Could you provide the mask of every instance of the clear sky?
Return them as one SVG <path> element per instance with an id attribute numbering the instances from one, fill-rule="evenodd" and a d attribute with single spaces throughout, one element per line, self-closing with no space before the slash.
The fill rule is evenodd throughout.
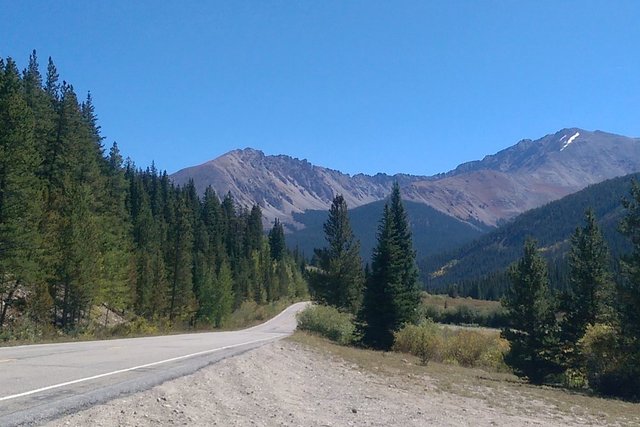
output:
<path id="1" fill-rule="evenodd" d="M 259 0 L 251 1 L 54 1 L 0 0 L 0 56 L 12 56 L 23 68 L 32 49 L 36 48 L 42 69 L 51 55 L 62 78 L 72 83 L 81 98 L 91 91 L 107 145 L 114 141 L 140 166 L 148 166 L 154 159 L 158 167 L 171 172 L 210 160 L 232 149 L 251 147 L 273 154 L 286 154 L 349 173 L 408 173 L 429 175 L 449 170 L 462 162 L 482 158 L 526 138 L 536 139 L 565 127 L 596 129 L 640 137 L 640 1 L 537 0 L 525 1 L 442 0 L 438 1 Z"/>

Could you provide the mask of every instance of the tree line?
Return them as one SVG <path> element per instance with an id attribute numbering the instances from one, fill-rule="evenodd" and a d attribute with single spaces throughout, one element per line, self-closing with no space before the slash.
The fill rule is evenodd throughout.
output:
<path id="1" fill-rule="evenodd" d="M 205 324 L 220 326 L 233 309 L 248 300 L 260 304 L 284 298 L 303 296 L 307 291 L 300 264 L 286 249 L 282 225 L 276 221 L 268 236 L 264 236 L 261 210 L 257 204 L 248 210 L 238 206 L 230 193 L 221 198 L 209 187 L 200 198 L 192 182 L 177 188 L 165 172 L 159 172 L 153 165 L 143 170 L 122 157 L 115 142 L 106 153 L 91 94 L 80 102 L 71 84 L 60 80 L 54 61 L 49 58 L 45 76 L 41 75 L 35 50 L 21 73 L 12 57 L 0 60 L 0 332 L 8 323 L 8 313 L 19 310 L 37 325 L 72 331 L 88 318 L 92 306 L 103 305 L 114 311 L 133 313 L 150 321 L 178 326 Z"/>

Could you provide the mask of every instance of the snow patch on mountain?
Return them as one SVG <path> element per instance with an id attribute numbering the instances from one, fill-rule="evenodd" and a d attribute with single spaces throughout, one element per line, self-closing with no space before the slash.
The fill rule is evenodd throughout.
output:
<path id="1" fill-rule="evenodd" d="M 562 151 L 568 147 L 580 134 L 581 133 L 577 132 L 575 134 L 568 139 L 560 150 L 561 151 Z M 562 139 L 561 140 L 562 142 Z"/>

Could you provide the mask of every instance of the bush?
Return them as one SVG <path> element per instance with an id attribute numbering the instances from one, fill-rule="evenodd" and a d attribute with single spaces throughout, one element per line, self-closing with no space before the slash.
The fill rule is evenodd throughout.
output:
<path id="1" fill-rule="evenodd" d="M 631 349 L 626 349 L 621 345 L 624 341 L 616 328 L 607 324 L 597 324 L 588 326 L 584 335 L 578 342 L 584 361 L 588 383 L 592 389 L 604 395 L 617 396 L 627 398 L 637 398 L 640 394 L 640 370 L 638 366 L 637 354 Z"/>
<path id="2" fill-rule="evenodd" d="M 504 355 L 509 349 L 508 342 L 497 335 L 464 329 L 454 330 L 439 327 L 430 320 L 420 325 L 407 325 L 395 334 L 394 350 L 411 354 L 420 358 L 421 362 L 426 365 L 429 361 L 441 362 L 469 367 L 481 367 L 497 371 L 503 371 L 507 370 L 504 360 Z"/>
<path id="3" fill-rule="evenodd" d="M 475 331 L 465 330 L 460 330 L 453 334 L 447 342 L 447 357 L 455 361 L 459 364 L 466 367 L 476 366 L 482 355 L 490 345 L 491 338 L 484 334 Z"/>
<path id="4" fill-rule="evenodd" d="M 304 310 L 297 315 L 298 325 L 298 329 L 316 333 L 342 345 L 347 345 L 355 342 L 355 326 L 353 322 L 353 315 L 342 312 L 331 306 L 315 305 Z"/>
<path id="5" fill-rule="evenodd" d="M 424 366 L 431 360 L 441 360 L 441 354 L 443 347 L 443 338 L 439 329 L 432 321 L 427 321 L 419 325 L 407 325 L 399 331 L 394 334 L 394 344 L 393 349 L 397 351 L 412 354 L 418 357 Z"/>

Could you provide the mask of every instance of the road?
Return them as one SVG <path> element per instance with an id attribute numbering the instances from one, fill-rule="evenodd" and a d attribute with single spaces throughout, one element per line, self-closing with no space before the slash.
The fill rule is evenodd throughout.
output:
<path id="1" fill-rule="evenodd" d="M 298 303 L 291 306 L 274 318 L 260 325 L 239 331 L 202 333 L 97 341 L 34 345 L 0 348 L 0 426 L 35 424 L 122 395 L 147 389 L 168 380 L 191 373 L 207 365 L 282 338 L 292 333 L 296 325 L 295 314 L 308 303 Z"/>

